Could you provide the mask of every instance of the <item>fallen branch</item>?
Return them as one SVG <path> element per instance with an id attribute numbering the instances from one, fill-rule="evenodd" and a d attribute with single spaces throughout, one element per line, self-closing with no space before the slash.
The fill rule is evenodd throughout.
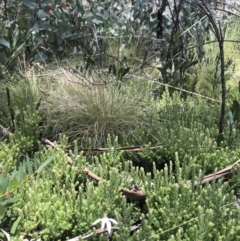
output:
<path id="1" fill-rule="evenodd" d="M 97 181 L 103 180 L 101 178 L 101 177 L 98 176 L 92 172 L 87 168 L 85 168 L 84 167 L 83 172 L 89 176 L 90 177 Z"/>
<path id="2" fill-rule="evenodd" d="M 161 144 L 157 144 L 159 145 L 155 145 L 145 146 L 147 145 L 139 146 L 122 147 L 120 147 L 116 148 L 117 151 L 132 152 L 137 151 L 141 151 L 144 149 L 142 148 L 154 149 L 162 148 L 164 146 Z M 80 149 L 80 151 L 87 152 L 108 152 L 109 150 L 109 148 L 83 148 L 85 149 Z"/>
<path id="3" fill-rule="evenodd" d="M 238 166 L 240 162 L 240 158 L 239 160 L 234 163 L 235 164 L 230 165 L 225 168 L 220 170 L 215 173 L 210 174 L 205 176 L 204 177 L 200 184 L 202 185 L 208 182 L 212 182 L 211 181 L 219 179 L 224 177 L 224 178 L 228 177 L 232 174 L 235 167 L 237 167 L 237 164 Z M 200 183 L 197 181 L 195 181 L 194 185 L 198 185 Z"/>
<path id="4" fill-rule="evenodd" d="M 122 188 L 121 190 L 122 194 L 126 196 L 128 198 L 132 200 L 140 201 L 141 200 L 145 200 L 146 196 L 141 190 L 136 190 L 132 189 Z"/>
<path id="5" fill-rule="evenodd" d="M 43 139 L 42 142 L 47 148 L 55 148 L 55 144 L 49 140 L 47 139 Z M 72 164 L 73 162 L 71 158 L 67 155 L 66 154 L 67 158 L 67 162 L 68 164 Z M 55 149 L 58 150 L 58 148 Z"/>
<path id="6" fill-rule="evenodd" d="M 146 196 L 145 195 L 140 189 L 137 189 L 133 187 L 131 189 L 123 188 L 121 190 L 122 194 L 128 198 L 132 200 L 144 200 Z M 97 181 L 99 181 L 103 179 L 97 175 L 89 170 L 88 168 L 84 168 L 83 171 L 86 174 L 90 177 Z M 55 146 L 55 144 L 47 139 L 45 139 L 41 142 L 43 142 L 47 148 L 54 148 Z M 68 164 L 72 164 L 73 162 L 69 156 L 67 156 L 67 160 Z M 56 149 L 58 150 L 57 147 Z"/>
<path id="7" fill-rule="evenodd" d="M 202 180 L 196 180 L 193 185 L 203 185 L 208 182 L 222 178 L 224 178 L 229 177 L 232 173 L 233 168 L 239 164 L 240 160 L 239 160 L 234 163 L 234 164 L 230 165 L 225 168 L 220 170 L 215 173 L 214 173 L 204 176 Z M 134 200 L 143 200 L 147 197 L 146 196 L 140 189 L 136 189 L 132 188 L 131 189 L 123 188 L 121 190 L 122 194 L 126 196 L 128 198 Z M 84 168 L 83 171 L 86 174 L 90 177 L 97 181 L 103 180 L 102 179 L 102 178 L 98 176 L 87 168 Z M 140 146 L 137 146 L 133 147 L 121 147 L 116 149 L 121 150 L 129 151 L 131 150 L 134 151 L 139 150 Z M 44 139 L 43 142 L 44 143 L 46 147 L 55 147 L 54 143 L 48 140 L 49 139 Z M 87 149 L 90 150 L 103 152 L 108 151 L 108 148 L 96 148 L 94 149 Z M 72 164 L 73 162 L 69 156 L 67 156 L 67 163 Z M 158 148 L 162 147 L 162 144 L 161 144 L 157 146 L 151 146 L 148 148 Z"/>

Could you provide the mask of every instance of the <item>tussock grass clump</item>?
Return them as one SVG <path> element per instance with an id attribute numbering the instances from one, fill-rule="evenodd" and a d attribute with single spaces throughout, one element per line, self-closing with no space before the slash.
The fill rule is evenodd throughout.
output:
<path id="1" fill-rule="evenodd" d="M 75 84 L 62 81 L 53 92 L 51 92 L 44 106 L 47 108 L 49 119 L 48 127 L 52 130 L 52 134 L 63 133 L 72 138 L 79 138 L 82 144 L 87 143 L 90 138 L 93 146 L 105 145 L 108 134 L 115 136 L 116 134 L 120 138 L 139 124 L 144 122 L 145 116 L 151 109 L 150 95 L 147 94 L 148 90 L 144 89 L 140 90 L 129 86 L 123 86 L 120 88 L 113 84 L 94 86 L 84 86 L 79 84 Z"/>

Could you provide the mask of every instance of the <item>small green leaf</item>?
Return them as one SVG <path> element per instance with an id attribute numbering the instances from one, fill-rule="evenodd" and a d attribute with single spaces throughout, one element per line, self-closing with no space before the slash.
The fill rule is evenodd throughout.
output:
<path id="1" fill-rule="evenodd" d="M 33 2 L 35 1 L 29 0 L 22 0 L 22 3 L 26 6 L 33 10 L 37 8 L 39 7 Z"/>
<path id="2" fill-rule="evenodd" d="M 43 169 L 44 168 L 55 158 L 55 154 L 50 157 L 44 162 L 43 162 L 37 170 L 37 171 L 35 172 L 40 173 Z"/>
<path id="3" fill-rule="evenodd" d="M 39 25 L 38 30 L 40 31 L 41 30 L 45 30 L 50 31 L 54 30 L 53 26 L 47 23 L 41 23 L 43 24 Z"/>
<path id="4" fill-rule="evenodd" d="M 8 189 L 9 192 L 13 191 L 17 186 L 18 188 L 19 183 L 17 179 L 15 177 L 14 179 L 10 181 L 8 188 Z"/>
<path id="5" fill-rule="evenodd" d="M 20 215 L 15 222 L 13 224 L 10 231 L 11 234 L 14 235 L 19 224 L 21 220 L 21 219 Z"/>
<path id="6" fill-rule="evenodd" d="M 120 67 L 119 74 L 120 79 L 121 79 L 129 72 L 130 68 L 131 67 L 124 68 L 123 66 L 121 69 Z"/>
<path id="7" fill-rule="evenodd" d="M 6 54 L 4 52 L 0 52 L 0 63 L 4 65 L 6 63 L 7 59 Z"/>
<path id="8" fill-rule="evenodd" d="M 4 201 L 2 203 L 3 206 L 10 204 L 16 203 L 19 199 L 20 198 L 15 197 L 13 198 L 11 198 Z"/>
<path id="9" fill-rule="evenodd" d="M 0 221 L 2 219 L 5 213 L 5 209 L 0 203 Z"/>

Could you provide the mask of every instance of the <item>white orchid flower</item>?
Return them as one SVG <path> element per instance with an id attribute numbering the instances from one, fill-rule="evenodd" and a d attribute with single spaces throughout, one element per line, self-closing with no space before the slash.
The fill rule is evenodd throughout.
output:
<path id="1" fill-rule="evenodd" d="M 10 234 L 5 231 L 2 229 L 0 229 L 4 234 L 6 236 L 7 240 L 7 241 L 11 241 L 11 239 Z M 35 239 L 30 239 L 32 240 L 27 239 L 23 239 L 23 241 L 35 241 Z M 40 240 L 39 238 L 37 241 Z M 2 240 L 1 238 L 0 240 Z"/>
<path id="2" fill-rule="evenodd" d="M 112 223 L 117 224 L 119 223 L 114 219 L 110 218 L 107 217 L 107 213 L 105 211 L 104 216 L 104 217 L 100 219 L 98 219 L 94 222 L 93 223 L 92 225 L 96 225 L 97 223 L 101 222 L 101 229 L 103 230 L 107 229 L 108 233 L 111 234 L 112 224 Z"/>
<path id="3" fill-rule="evenodd" d="M 10 235 L 5 231 L 2 229 L 0 230 L 3 232 L 7 239 L 7 241 L 11 241 Z"/>

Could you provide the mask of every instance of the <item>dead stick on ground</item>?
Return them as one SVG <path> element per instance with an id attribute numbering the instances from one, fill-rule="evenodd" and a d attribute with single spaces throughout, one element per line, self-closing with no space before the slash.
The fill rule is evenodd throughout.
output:
<path id="1" fill-rule="evenodd" d="M 90 177 L 97 181 L 103 180 L 101 178 L 101 177 L 98 176 L 92 172 L 87 168 L 85 168 L 84 167 L 83 172 L 89 176 Z"/>
<path id="2" fill-rule="evenodd" d="M 147 197 L 146 196 L 141 190 L 137 190 L 133 188 L 132 189 L 122 188 L 119 190 L 121 191 L 123 195 L 132 200 L 143 200 Z M 94 173 L 89 170 L 88 168 L 84 168 L 83 171 L 86 174 L 90 177 L 97 181 L 103 180 L 103 179 Z M 47 139 L 44 139 L 43 142 L 45 145 L 45 146 L 49 148 L 50 147 L 54 148 L 55 146 L 55 144 Z M 71 165 L 73 162 L 71 158 L 67 155 L 67 163 Z M 58 150 L 57 147 L 56 150 Z"/>
<path id="3" fill-rule="evenodd" d="M 215 173 L 214 173 L 204 176 L 202 180 L 198 181 L 196 180 L 194 183 L 194 185 L 202 185 L 208 182 L 210 182 L 214 180 L 215 179 L 219 179 L 231 175 L 234 168 L 235 167 L 240 164 L 240 160 L 239 160 L 233 164 L 226 167 L 227 168 L 222 169 Z M 147 197 L 146 196 L 141 190 L 137 190 L 133 188 L 131 189 L 122 188 L 121 190 L 122 194 L 129 198 L 129 199 L 138 200 L 143 200 Z M 92 172 L 87 168 L 84 168 L 83 171 L 86 174 L 90 177 L 97 181 L 99 181 L 103 179 Z M 46 139 L 42 141 L 44 143 L 46 147 L 55 147 L 54 143 L 50 141 L 47 139 Z M 72 164 L 73 162 L 69 156 L 67 155 L 66 154 L 68 164 Z M 57 147 L 56 150 L 58 150 Z"/>

